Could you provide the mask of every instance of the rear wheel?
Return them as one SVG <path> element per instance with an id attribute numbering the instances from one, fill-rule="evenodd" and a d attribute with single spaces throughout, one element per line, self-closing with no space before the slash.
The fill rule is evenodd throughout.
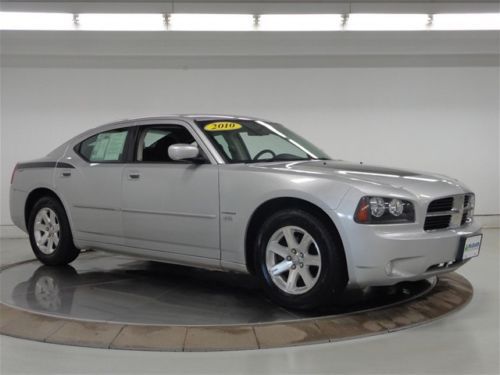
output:
<path id="1" fill-rule="evenodd" d="M 342 248 L 329 228 L 320 220 L 308 212 L 297 209 L 287 209 L 274 214 L 264 222 L 258 235 L 257 246 L 255 253 L 256 270 L 268 295 L 276 302 L 287 308 L 304 310 L 311 309 L 334 303 L 337 296 L 344 290 L 346 283 L 346 272 Z"/>
<path id="2" fill-rule="evenodd" d="M 29 235 L 31 246 L 37 258 L 43 263 L 47 265 L 64 265 L 72 262 L 79 254 L 80 250 L 75 247 L 73 241 L 68 219 L 64 209 L 60 202 L 56 199 L 52 197 L 42 197 L 34 205 L 29 216 L 28 225 Z"/>

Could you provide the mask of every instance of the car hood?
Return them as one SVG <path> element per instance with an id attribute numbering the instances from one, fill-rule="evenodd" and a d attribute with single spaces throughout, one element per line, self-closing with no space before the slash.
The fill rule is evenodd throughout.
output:
<path id="1" fill-rule="evenodd" d="M 466 187 L 457 180 L 446 176 L 406 170 L 375 166 L 336 160 L 313 160 L 311 161 L 296 161 L 273 163 L 261 163 L 253 164 L 255 167 L 296 173 L 311 174 L 344 181 L 365 191 L 369 190 L 392 189 L 408 192 L 416 196 L 429 197 L 459 194 L 469 191 Z"/>

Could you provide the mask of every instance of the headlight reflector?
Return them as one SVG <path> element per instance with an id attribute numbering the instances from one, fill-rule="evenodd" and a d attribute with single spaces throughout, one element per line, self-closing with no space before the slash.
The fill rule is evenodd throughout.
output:
<path id="1" fill-rule="evenodd" d="M 369 203 L 370 201 L 370 207 L 371 215 L 378 218 L 382 216 L 385 212 L 386 208 L 385 207 L 385 202 L 383 198 L 377 197 L 371 197 Z"/>
<path id="2" fill-rule="evenodd" d="M 364 196 L 360 201 L 356 210 L 354 217 L 355 222 L 365 224 L 379 224 L 402 223 L 409 223 L 415 221 L 414 205 L 410 201 L 394 198 L 377 197 L 369 196 Z"/>
<path id="3" fill-rule="evenodd" d="M 394 216 L 398 217 L 399 216 L 403 213 L 404 209 L 404 205 L 402 200 L 398 199 L 392 199 L 389 204 L 388 209 L 389 207 L 389 212 Z"/>

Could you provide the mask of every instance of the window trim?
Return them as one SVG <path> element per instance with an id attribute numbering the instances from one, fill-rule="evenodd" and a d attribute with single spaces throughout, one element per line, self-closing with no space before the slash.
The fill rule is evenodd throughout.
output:
<path id="1" fill-rule="evenodd" d="M 129 151 L 130 147 L 129 146 L 130 140 L 134 131 L 133 127 L 128 126 L 122 127 L 103 131 L 98 133 L 93 134 L 86 138 L 81 141 L 73 147 L 73 150 L 81 159 L 90 164 L 124 164 L 128 161 L 130 156 Z M 114 132 L 118 132 L 120 131 L 127 131 L 127 135 L 124 143 L 123 150 L 121 156 L 119 160 L 114 160 L 92 161 L 83 156 L 81 152 L 81 148 L 82 144 L 88 140 L 101 134 L 109 133 Z"/>

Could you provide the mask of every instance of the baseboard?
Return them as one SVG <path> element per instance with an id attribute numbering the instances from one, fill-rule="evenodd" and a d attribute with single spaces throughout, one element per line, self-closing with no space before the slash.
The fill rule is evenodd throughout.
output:
<path id="1" fill-rule="evenodd" d="M 27 234 L 15 226 L 13 225 L 0 225 L 0 238 L 27 238 Z M 487 229 L 494 228 L 500 228 L 500 215 L 476 215 L 475 217 L 479 220 L 483 228 Z"/>
<path id="2" fill-rule="evenodd" d="M 475 216 L 482 225 L 483 228 L 487 229 L 496 228 L 500 228 L 500 215 L 475 215 Z"/>
<path id="3" fill-rule="evenodd" d="M 19 238 L 27 238 L 27 234 L 14 225 L 0 225 L 0 238 L 12 238 L 10 239 Z"/>

